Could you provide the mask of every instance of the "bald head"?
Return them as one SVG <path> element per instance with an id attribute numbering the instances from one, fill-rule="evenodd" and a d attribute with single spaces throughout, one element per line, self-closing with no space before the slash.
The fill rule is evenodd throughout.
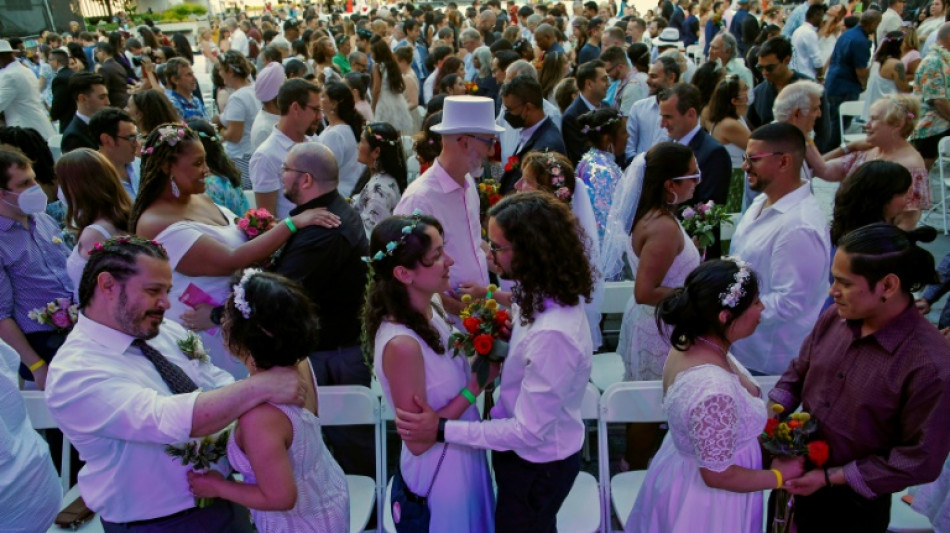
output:
<path id="1" fill-rule="evenodd" d="M 945 22 L 938 30 L 937 37 L 937 41 L 945 50 L 950 50 L 950 22 Z"/>
<path id="2" fill-rule="evenodd" d="M 295 145 L 288 153 L 284 162 L 286 169 L 282 174 L 285 196 L 296 205 L 302 205 L 337 188 L 339 181 L 339 173 L 337 160 L 329 148 L 318 142 L 303 142 Z"/>
<path id="3" fill-rule="evenodd" d="M 866 33 L 872 33 L 875 31 L 881 20 L 882 16 L 879 11 L 871 10 L 865 12 L 861 15 L 860 24 Z"/>

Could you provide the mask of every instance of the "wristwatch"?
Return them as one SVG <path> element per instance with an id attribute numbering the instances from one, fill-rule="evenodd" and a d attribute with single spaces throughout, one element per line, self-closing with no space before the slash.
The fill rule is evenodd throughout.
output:
<path id="1" fill-rule="evenodd" d="M 216 306 L 211 310 L 210 317 L 211 322 L 216 325 L 220 327 L 222 317 L 225 307 L 223 306 Z"/>
<path id="2" fill-rule="evenodd" d="M 445 437 L 444 433 L 447 419 L 443 418 L 439 418 L 437 433 L 436 442 L 445 442 Z"/>

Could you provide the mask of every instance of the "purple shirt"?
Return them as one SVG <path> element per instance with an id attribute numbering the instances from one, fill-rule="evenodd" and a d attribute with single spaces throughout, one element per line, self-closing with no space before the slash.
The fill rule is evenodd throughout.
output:
<path id="1" fill-rule="evenodd" d="M 823 314 L 803 344 L 798 358 L 794 359 L 768 397 L 790 412 L 800 405 L 819 421 L 817 438 L 826 440 L 830 448 L 829 466 L 843 466 L 848 486 L 865 498 L 875 498 L 936 479 L 950 450 L 950 354 L 950 342 L 911 305 L 899 315 L 873 334 L 861 337 L 861 321 L 847 321 L 839 316 L 834 306 Z"/>

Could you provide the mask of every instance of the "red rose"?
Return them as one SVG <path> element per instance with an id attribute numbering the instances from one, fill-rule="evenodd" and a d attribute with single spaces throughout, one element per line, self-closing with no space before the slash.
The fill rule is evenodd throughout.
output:
<path id="1" fill-rule="evenodd" d="M 779 420 L 775 418 L 768 418 L 764 431 L 771 438 L 774 434 L 774 432 L 779 423 Z"/>
<path id="2" fill-rule="evenodd" d="M 788 425 L 790 429 L 794 429 L 802 426 L 802 423 L 797 420 L 793 420 L 788 421 Z"/>
<path id="3" fill-rule="evenodd" d="M 494 340 L 492 336 L 487 334 L 482 334 L 477 336 L 473 340 L 473 346 L 476 352 L 480 355 L 486 355 L 490 353 L 494 344 Z"/>
<path id="4" fill-rule="evenodd" d="M 499 202 L 502 198 L 502 196 L 498 194 L 493 194 L 488 197 L 488 201 L 490 206 L 493 206 Z"/>
<path id="5" fill-rule="evenodd" d="M 829 447 L 827 443 L 823 441 L 814 441 L 807 444 L 808 454 L 808 459 L 819 468 L 823 466 L 827 461 L 829 457 Z"/>
<path id="6" fill-rule="evenodd" d="M 504 167 L 504 171 L 507 172 L 509 172 L 513 170 L 513 166 L 509 161 Z"/>
<path id="7" fill-rule="evenodd" d="M 507 321 L 508 321 L 509 317 L 507 310 L 502 309 L 497 312 L 494 319 L 495 323 L 500 326 L 504 326 Z"/>
<path id="8" fill-rule="evenodd" d="M 463 326 L 470 334 L 474 334 L 478 332 L 481 324 L 481 320 L 473 317 L 463 319 Z"/>

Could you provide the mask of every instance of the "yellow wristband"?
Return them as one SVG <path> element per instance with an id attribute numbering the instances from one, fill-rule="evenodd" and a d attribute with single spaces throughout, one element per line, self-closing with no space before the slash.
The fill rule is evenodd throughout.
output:
<path id="1" fill-rule="evenodd" d="M 474 394 L 466 387 L 462 389 L 461 388 L 460 394 L 466 398 L 469 401 L 470 405 L 476 403 L 476 398 Z"/>
<path id="2" fill-rule="evenodd" d="M 781 472 L 777 469 L 771 469 L 771 470 L 775 475 L 777 479 L 777 484 L 776 489 L 781 489 L 783 485 L 783 478 Z"/>
<path id="3" fill-rule="evenodd" d="M 31 372 L 34 372 L 46 364 L 45 360 L 40 359 L 40 360 L 33 364 L 28 367 Z"/>

